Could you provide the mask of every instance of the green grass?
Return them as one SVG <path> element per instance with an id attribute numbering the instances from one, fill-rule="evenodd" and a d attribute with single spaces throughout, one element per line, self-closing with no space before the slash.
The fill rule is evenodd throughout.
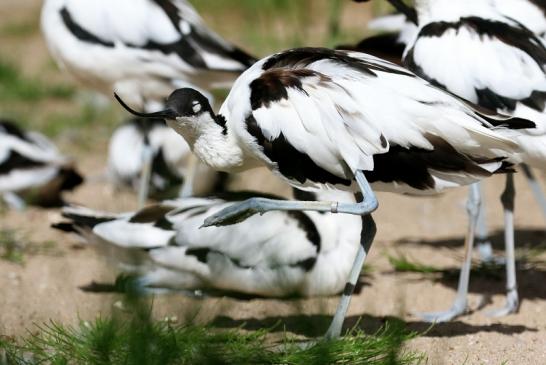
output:
<path id="1" fill-rule="evenodd" d="M 21 265 L 24 264 L 26 255 L 58 255 L 61 253 L 57 249 L 56 243 L 52 241 L 45 241 L 36 243 L 32 243 L 18 231 L 11 229 L 0 229 L 0 259 Z"/>
<path id="2" fill-rule="evenodd" d="M 20 242 L 18 238 L 15 230 L 5 229 L 0 229 L 0 258 L 7 261 L 15 263 L 22 264 L 23 262 L 23 256 L 24 246 Z"/>
<path id="3" fill-rule="evenodd" d="M 454 280 L 458 279 L 460 271 L 460 267 L 450 268 L 440 268 L 423 264 L 409 260 L 405 255 L 391 256 L 389 254 L 388 259 L 391 265 L 396 272 L 406 272 L 428 274 L 439 274 L 442 278 L 447 279 Z M 471 275 L 476 278 L 481 278 L 497 280 L 502 279 L 505 271 L 504 265 L 493 263 L 488 263 L 481 262 L 477 263 L 473 263 L 471 270 Z"/>
<path id="4" fill-rule="evenodd" d="M 433 273 L 437 273 L 441 272 L 441 269 L 431 266 L 426 265 L 411 261 L 404 255 L 398 255 L 397 257 L 389 255 L 387 255 L 389 262 L 396 272 L 407 272 L 424 273 L 428 274 Z"/>
<path id="5" fill-rule="evenodd" d="M 167 321 L 150 321 L 147 314 L 139 313 L 129 320 L 113 319 L 98 319 L 91 323 L 82 321 L 79 326 L 72 327 L 53 322 L 41 325 L 30 335 L 23 339 L 0 337 L 0 365 L 3 351 L 4 363 L 17 365 L 38 364 L 143 364 L 348 364 L 391 365 L 418 364 L 423 362 L 423 356 L 403 349 L 403 343 L 415 335 L 404 330 L 403 325 L 397 322 L 390 322 L 371 336 L 355 329 L 341 339 L 334 341 L 320 341 L 308 346 L 303 346 L 294 339 L 286 336 L 282 342 L 274 343 L 267 339 L 268 330 L 264 329 L 249 333 L 238 330 L 220 330 L 204 326 L 190 325 L 175 325 Z"/>
<path id="6" fill-rule="evenodd" d="M 59 84 L 47 84 L 36 78 L 28 77 L 22 74 L 19 68 L 12 63 L 0 58 L 0 99 L 3 102 L 10 101 L 33 102 L 39 101 L 48 98 L 65 100 L 71 98 L 74 94 L 74 89 L 70 86 Z"/>

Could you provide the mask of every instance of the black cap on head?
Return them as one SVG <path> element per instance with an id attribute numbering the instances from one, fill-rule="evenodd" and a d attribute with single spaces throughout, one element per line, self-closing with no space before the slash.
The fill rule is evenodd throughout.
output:
<path id="1" fill-rule="evenodd" d="M 196 90 L 191 88 L 182 88 L 174 91 L 168 98 L 166 104 L 167 109 L 174 111 L 177 116 L 195 116 L 207 111 L 213 112 L 208 99 L 203 94 Z"/>
<path id="2" fill-rule="evenodd" d="M 177 119 L 177 117 L 190 116 L 196 116 L 206 111 L 212 112 L 212 109 L 208 100 L 203 94 L 196 90 L 189 88 L 176 89 L 169 97 L 168 97 L 165 110 L 152 113 L 146 113 L 138 112 L 129 107 L 115 92 L 114 95 L 117 101 L 129 112 L 137 117 L 148 118 Z"/>

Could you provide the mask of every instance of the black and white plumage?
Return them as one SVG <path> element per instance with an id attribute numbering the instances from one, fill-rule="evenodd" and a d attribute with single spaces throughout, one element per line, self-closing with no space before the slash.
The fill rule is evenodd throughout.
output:
<path id="1" fill-rule="evenodd" d="M 326 337 L 338 337 L 353 288 L 375 234 L 375 225 L 370 214 L 378 206 L 369 182 L 375 189 L 408 194 L 432 194 L 446 189 L 473 183 L 494 173 L 506 171 L 511 163 L 520 163 L 520 146 L 512 140 L 520 133 L 519 128 L 534 128 L 535 124 L 527 120 L 484 114 L 464 101 L 437 88 L 404 68 L 363 53 L 314 48 L 301 48 L 278 53 L 260 60 L 238 78 L 218 114 L 214 113 L 205 96 L 192 89 L 178 89 L 168 99 L 165 110 L 148 114 L 131 111 L 138 116 L 166 118 L 168 124 L 186 139 L 194 152 L 203 162 L 218 170 L 237 171 L 264 165 L 294 186 L 306 189 L 332 186 L 362 194 L 363 199 L 360 203 L 290 201 L 281 202 L 269 199 L 250 199 L 227 208 L 205 220 L 205 226 L 233 224 L 255 214 L 275 210 L 317 210 L 362 215 L 361 244 L 345 291 Z"/>
<path id="2" fill-rule="evenodd" d="M 142 157 L 146 148 L 150 151 L 152 160 L 150 176 L 150 196 L 163 199 L 177 196 L 182 186 L 190 179 L 190 185 L 195 195 L 199 196 L 224 191 L 228 179 L 225 173 L 219 173 L 204 165 L 200 164 L 193 169 L 188 162 L 192 155 L 189 146 L 178 134 L 168 127 L 163 119 L 155 119 L 133 118 L 116 129 L 109 143 L 108 168 L 108 177 L 118 186 L 127 186 L 137 190 L 139 186 L 145 162 Z"/>
<path id="3" fill-rule="evenodd" d="M 1 119 L 0 124 L 0 192 L 8 203 L 20 208 L 24 207 L 25 203 L 29 203 L 44 206 L 60 206 L 63 202 L 61 195 L 63 191 L 70 191 L 82 183 L 83 179 L 73 166 L 70 160 L 61 154 L 53 143 L 44 136 L 36 132 L 28 132 L 21 129 L 13 122 Z"/>
<path id="4" fill-rule="evenodd" d="M 448 188 L 472 183 L 506 168 L 505 159 L 514 158 L 519 146 L 509 139 L 523 127 L 535 127 L 533 122 L 485 114 L 463 101 L 443 92 L 407 70 L 377 58 L 356 52 L 335 51 L 318 48 L 304 48 L 283 52 L 261 60 L 239 78 L 218 114 L 214 114 L 206 99 L 190 89 L 182 89 L 173 93 L 167 103 L 167 112 L 157 114 L 167 118 L 167 123 L 184 136 L 198 157 L 218 170 L 237 171 L 264 164 L 293 185 L 304 188 L 317 188 L 328 185 L 349 189 L 352 184 L 352 171 L 363 170 L 375 189 L 420 195 L 435 193 Z"/>
<path id="5" fill-rule="evenodd" d="M 144 289 L 198 290 L 204 292 L 226 292 L 268 297 L 283 297 L 296 295 L 306 297 L 338 294 L 343 288 L 358 247 L 358 234 L 361 225 L 359 217 L 347 215 L 322 214 L 315 212 L 273 212 L 265 216 L 254 216 L 240 224 L 219 228 L 200 228 L 205 217 L 219 211 L 234 202 L 229 199 L 242 199 L 259 193 L 234 193 L 224 198 L 190 198 L 163 202 L 132 213 L 114 214 L 97 212 L 81 207 L 63 207 L 63 216 L 68 220 L 53 226 L 62 230 L 75 232 L 117 264 L 124 273 L 138 276 L 137 284 Z M 321 198 L 337 199 L 340 193 L 323 192 Z M 341 194 L 344 199 L 351 199 L 351 194 Z"/>
<path id="6" fill-rule="evenodd" d="M 525 152 L 523 159 L 542 169 L 546 168 L 546 49 L 541 37 L 546 21 L 543 11 L 545 3 L 523 0 L 464 1 L 452 2 L 441 0 L 416 0 L 419 24 L 415 40 L 409 45 L 404 61 L 409 68 L 436 85 L 489 109 L 532 120 L 537 127 L 524 129 L 515 139 Z M 519 303 L 516 285 L 515 269 L 513 224 L 514 194 L 513 177 L 508 175 L 506 188 L 501 198 L 505 213 L 507 264 L 507 306 L 491 314 L 502 315 L 516 311 Z M 458 293 L 453 307 L 449 311 L 432 314 L 432 319 L 450 319 L 465 311 L 472 242 L 467 245 L 465 265 L 462 269 Z M 544 197 L 530 170 L 526 168 L 526 174 L 539 202 L 544 202 Z M 478 218 L 470 209 L 472 219 Z M 542 16 L 542 24 L 538 21 Z M 534 29 L 527 28 L 525 24 Z"/>
<path id="7" fill-rule="evenodd" d="M 115 90 L 133 105 L 145 106 L 160 103 L 177 87 L 191 86 L 207 91 L 215 87 L 229 87 L 238 74 L 251 65 L 255 59 L 220 37 L 206 26 L 193 7 L 186 0 L 117 0 L 113 2 L 106 0 L 87 1 L 71 0 L 46 0 L 42 12 L 42 29 L 50 51 L 59 64 L 85 85 L 109 95 Z"/>

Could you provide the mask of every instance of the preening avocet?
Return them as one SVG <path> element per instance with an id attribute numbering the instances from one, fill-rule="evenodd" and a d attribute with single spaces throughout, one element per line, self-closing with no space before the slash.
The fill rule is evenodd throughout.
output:
<path id="1" fill-rule="evenodd" d="M 161 107 L 166 97 L 175 89 L 181 87 L 196 87 L 210 98 L 209 90 L 218 87 L 230 87 L 238 75 L 256 61 L 253 57 L 223 39 L 207 27 L 193 7 L 186 0 L 117 0 L 113 2 L 108 0 L 81 1 L 77 0 L 45 0 L 41 19 L 43 32 L 51 53 L 58 63 L 84 85 L 110 95 L 114 90 L 132 105 L 147 108 Z M 144 172 L 152 169 L 149 158 L 153 152 L 143 149 L 143 160 Z M 141 188 L 139 202 L 143 205 L 146 193 Z M 146 174 L 142 172 L 141 186 L 148 186 L 149 182 L 145 180 Z M 191 188 L 193 181 L 187 179 L 186 188 Z M 192 189 L 185 189 L 189 194 Z M 197 163 L 193 159 L 191 165 Z"/>
<path id="2" fill-rule="evenodd" d="M 132 118 L 116 129 L 110 141 L 108 161 L 108 176 L 117 186 L 127 186 L 139 191 L 142 195 L 148 195 L 147 186 L 139 186 L 142 182 L 141 173 L 144 169 L 142 155 L 148 150 L 152 161 L 149 179 L 145 177 L 143 181 L 150 181 L 150 196 L 163 199 L 176 196 L 183 185 L 183 190 L 190 189 L 193 194 L 200 196 L 224 191 L 228 180 L 227 174 L 219 173 L 204 165 L 191 166 L 191 150 L 185 141 L 165 123 L 163 119 L 154 119 Z M 184 184 L 188 180 L 196 184 Z"/>
<path id="3" fill-rule="evenodd" d="M 218 170 L 237 171 L 264 165 L 296 187 L 317 188 L 326 185 L 355 192 L 362 197 L 358 203 L 331 202 L 279 201 L 257 198 L 233 205 L 206 219 L 204 226 L 233 224 L 254 214 L 275 210 L 310 210 L 363 215 L 361 243 L 347 286 L 327 336 L 339 336 L 354 284 L 375 234 L 375 225 L 370 214 L 377 208 L 377 201 L 369 183 L 379 190 L 416 194 L 432 194 L 444 189 L 473 183 L 494 173 L 506 171 L 512 159 L 519 163 L 519 146 L 512 140 L 518 128 L 535 126 L 533 122 L 484 114 L 457 98 L 437 88 L 403 68 L 366 54 L 317 48 L 301 48 L 283 52 L 264 58 L 241 75 L 217 115 L 204 95 L 193 89 L 178 89 L 169 98 L 164 111 L 146 114 L 130 111 L 138 116 L 166 118 L 168 124 L 185 138 L 196 155 L 205 163 Z"/>
<path id="4" fill-rule="evenodd" d="M 543 168 L 546 164 L 546 114 L 545 110 L 546 90 L 546 49 L 536 35 L 521 24 L 526 19 L 516 19 L 506 12 L 511 0 L 481 1 L 461 0 L 456 2 L 444 0 L 417 0 L 416 4 L 419 18 L 419 31 L 405 56 L 405 63 L 411 69 L 434 84 L 489 109 L 532 120 L 536 123 L 536 128 L 529 129 L 515 138 L 535 165 Z M 514 199 L 513 176 L 508 174 L 507 187 L 501 198 L 505 211 L 507 270 L 507 299 L 505 307 L 490 314 L 503 315 L 516 311 L 519 303 L 516 284 L 513 241 L 513 215 Z M 466 297 L 468 285 L 471 245 L 468 245 L 459 288 L 453 307 L 447 312 L 434 313 L 425 317 L 432 320 L 448 320 L 466 310 Z M 546 203 L 538 185 L 529 168 L 524 168 L 536 197 L 546 212 Z M 516 1 L 522 5 L 527 1 Z M 517 13 L 513 16 L 522 16 Z"/>
<path id="5" fill-rule="evenodd" d="M 83 182 L 82 178 L 72 165 L 71 161 L 60 153 L 54 144 L 41 134 L 34 132 L 28 132 L 21 129 L 13 122 L 1 119 L 0 124 L 0 193 L 8 204 L 18 209 L 24 208 L 27 202 L 42 206 L 61 206 L 63 202 L 61 195 L 63 191 L 71 190 Z"/>
<path id="6" fill-rule="evenodd" d="M 138 275 L 137 285 L 145 289 L 168 289 L 230 292 L 269 297 L 334 295 L 342 291 L 359 244 L 360 218 L 353 215 L 322 214 L 315 212 L 276 212 L 263 216 L 253 216 L 240 224 L 217 228 L 199 228 L 206 217 L 227 207 L 235 201 L 260 194 L 233 193 L 221 198 L 189 198 L 155 204 L 133 213 L 119 214 L 108 214 L 77 207 L 63 208 L 63 216 L 69 220 L 53 226 L 68 231 L 74 231 L 107 255 L 126 273 Z M 321 199 L 352 199 L 352 193 L 320 192 Z"/>

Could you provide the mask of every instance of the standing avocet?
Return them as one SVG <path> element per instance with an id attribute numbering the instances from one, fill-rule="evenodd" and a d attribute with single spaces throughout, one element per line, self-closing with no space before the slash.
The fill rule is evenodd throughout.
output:
<path id="1" fill-rule="evenodd" d="M 132 213 L 112 214 L 93 211 L 80 207 L 67 207 L 62 210 L 65 221 L 54 225 L 54 228 L 77 233 L 87 242 L 102 252 L 126 274 L 137 275 L 136 286 L 144 291 L 171 290 L 198 291 L 206 293 L 226 292 L 268 297 L 283 297 L 296 295 L 305 297 L 335 295 L 342 291 L 359 244 L 360 218 L 353 215 L 322 214 L 315 212 L 276 212 L 263 216 L 254 216 L 239 224 L 219 228 L 211 227 L 199 229 L 204 219 L 237 201 L 261 194 L 236 192 L 208 198 L 188 198 L 163 202 Z M 321 199 L 339 199 L 352 200 L 352 193 L 320 192 Z"/>
<path id="2" fill-rule="evenodd" d="M 21 129 L 13 122 L 6 120 L 0 120 L 0 193 L 7 204 L 18 209 L 23 209 L 29 203 L 44 206 L 58 206 L 64 204 L 61 195 L 63 191 L 70 191 L 82 183 L 83 179 L 73 166 L 71 161 L 60 153 L 54 144 L 41 134 L 34 132 L 28 132 Z"/>
<path id="3" fill-rule="evenodd" d="M 41 19 L 43 32 L 51 53 L 59 65 L 66 70 L 85 86 L 109 95 L 115 91 L 132 105 L 148 109 L 162 106 L 165 98 L 176 88 L 185 87 L 197 88 L 210 98 L 209 90 L 220 87 L 230 87 L 239 74 L 255 62 L 254 58 L 223 39 L 207 27 L 193 7 L 186 0 L 95 0 L 91 1 L 71 0 L 45 0 Z M 151 169 L 150 164 L 151 151 L 145 149 L 143 156 L 145 171 Z M 184 191 L 190 194 L 192 181 L 188 180 Z M 142 205 L 146 198 L 141 189 L 139 201 Z M 144 174 L 141 185 L 148 185 Z"/>
<path id="4" fill-rule="evenodd" d="M 419 18 L 419 31 L 405 55 L 405 64 L 418 74 L 436 85 L 489 109 L 536 121 L 537 127 L 529 134 L 522 134 L 517 140 L 537 166 L 544 167 L 546 154 L 546 49 L 536 35 L 507 13 L 510 4 L 514 4 L 513 0 L 478 1 L 468 0 L 451 1 L 445 0 L 417 0 L 416 4 Z M 509 173 L 506 189 L 501 198 L 505 212 L 507 271 L 507 298 L 505 307 L 490 313 L 494 315 L 503 315 L 516 311 L 519 303 L 517 290 L 514 251 L 513 215 L 514 201 L 513 177 Z M 430 320 L 448 320 L 465 311 L 470 265 L 471 247 L 467 247 L 465 263 L 461 275 L 458 292 L 454 304 L 450 310 L 424 316 Z M 524 169 L 535 193 L 541 191 L 529 168 Z M 546 211 L 546 202 L 541 194 L 535 194 L 542 206 Z M 517 4 L 522 5 L 527 1 L 519 0 Z M 522 16 L 516 12 L 513 16 Z"/>
<path id="5" fill-rule="evenodd" d="M 240 76 L 218 114 L 214 113 L 206 97 L 194 89 L 180 89 L 171 94 L 163 111 L 145 114 L 133 111 L 118 98 L 125 108 L 138 116 L 165 118 L 170 126 L 183 136 L 199 159 L 214 168 L 223 171 L 238 171 L 264 165 L 294 186 L 306 189 L 319 188 L 325 185 L 355 192 L 359 203 L 286 201 L 256 198 L 235 204 L 206 219 L 204 226 L 226 225 L 242 221 L 252 215 L 273 210 L 310 210 L 361 215 L 363 221 L 360 247 L 345 291 L 327 336 L 339 337 L 353 288 L 375 234 L 375 223 L 370 215 L 379 205 L 369 183 L 379 190 L 410 194 L 433 194 L 448 188 L 471 184 L 494 173 L 508 171 L 511 162 L 520 163 L 520 147 L 512 140 L 523 131 L 513 128 L 534 128 L 536 124 L 522 119 L 513 119 L 484 114 L 457 98 L 435 87 L 406 69 L 366 54 L 317 48 L 302 48 L 282 52 L 268 57 L 258 62 Z"/>

